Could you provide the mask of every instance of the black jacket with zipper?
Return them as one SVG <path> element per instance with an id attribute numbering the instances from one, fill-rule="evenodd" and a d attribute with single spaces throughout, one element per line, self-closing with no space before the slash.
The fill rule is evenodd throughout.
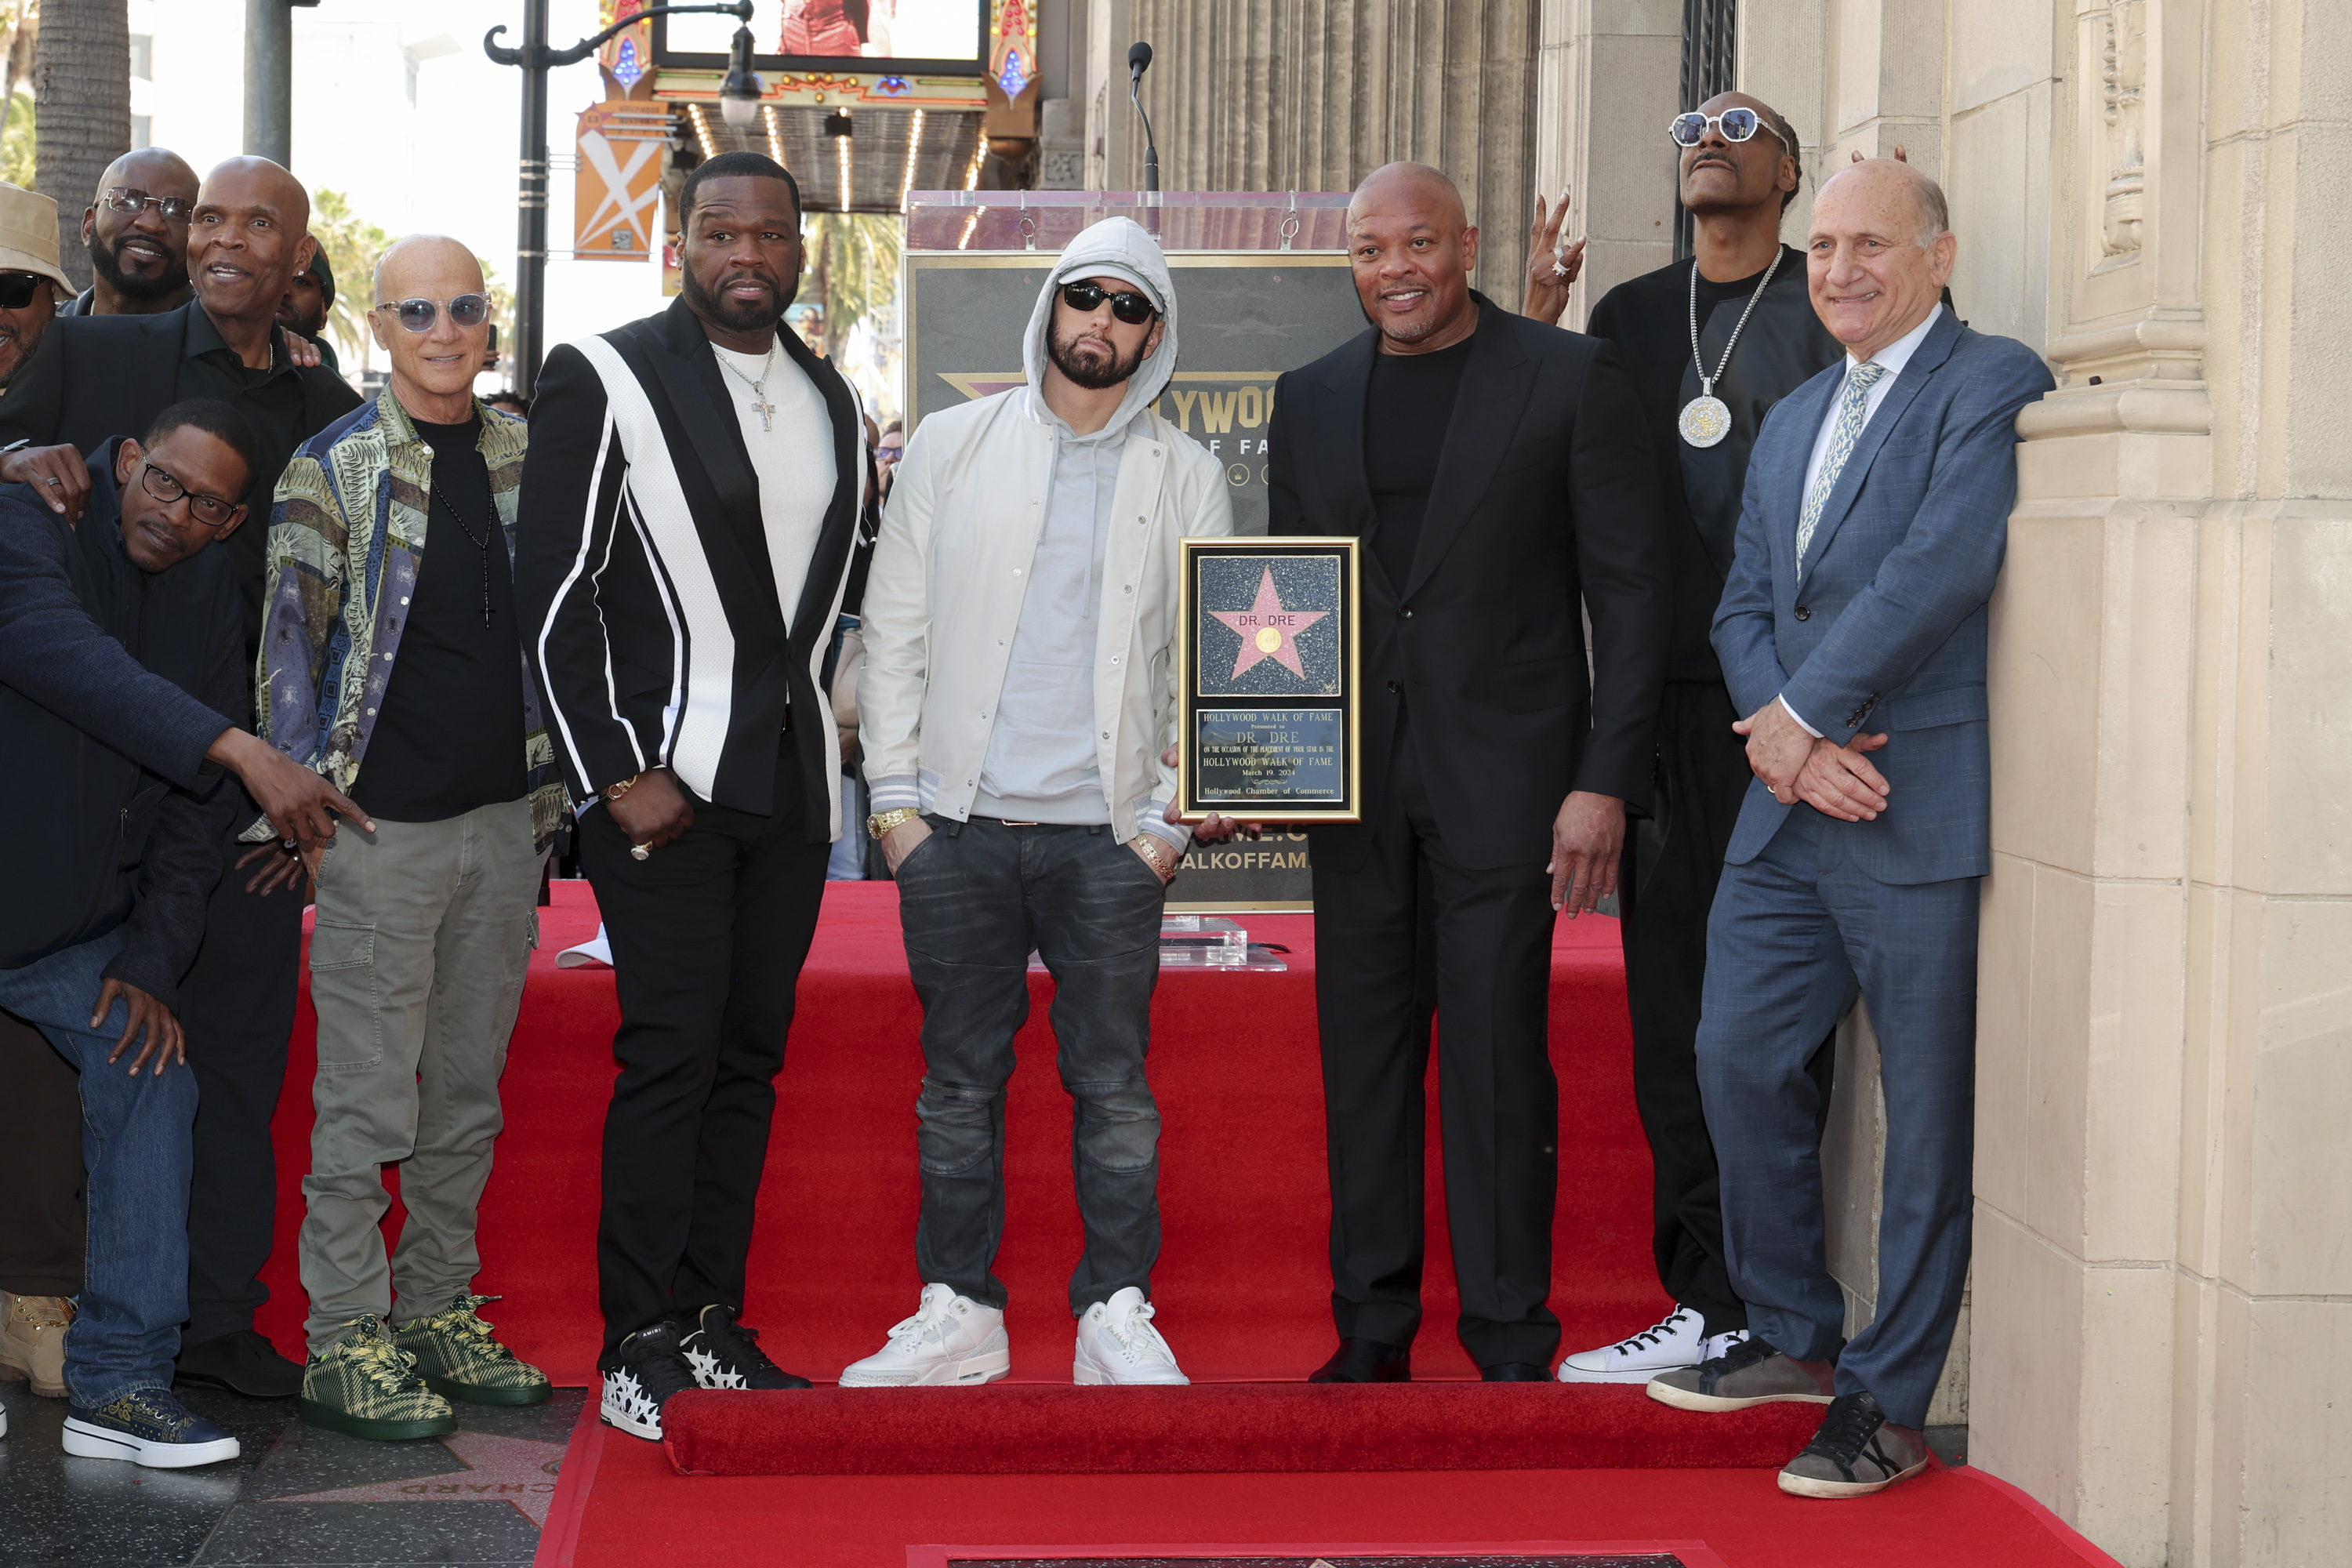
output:
<path id="1" fill-rule="evenodd" d="M 127 946 L 104 971 L 177 1008 L 177 988 L 202 939 L 205 901 L 223 870 L 221 843 L 237 796 L 233 783 L 203 754 L 248 700 L 242 607 L 228 552 L 215 544 L 158 575 L 142 572 L 123 550 L 111 440 L 90 458 L 91 496 L 79 526 L 70 526 L 21 485 L 0 486 L 0 819 L 12 824 L 10 897 L 0 898 L 0 969 L 18 967 L 126 926 Z"/>

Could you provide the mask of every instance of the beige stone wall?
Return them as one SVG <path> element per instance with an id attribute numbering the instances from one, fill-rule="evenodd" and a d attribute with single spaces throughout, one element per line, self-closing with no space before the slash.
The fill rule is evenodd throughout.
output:
<path id="1" fill-rule="evenodd" d="M 1481 256 L 1473 284 L 1512 310 L 1518 305 L 1535 175 L 1537 0 L 1393 0 L 1380 5 L 1299 3 L 1296 0 L 1094 0 L 1090 36 L 1097 63 L 1089 137 L 1103 148 L 1087 178 L 1092 188 L 1136 188 L 1141 181 L 1142 145 L 1132 126 L 1125 53 L 1135 38 L 1151 41 L 1156 56 L 1145 86 L 1166 190 L 1348 190 L 1380 163 L 1407 158 L 1441 167 L 1461 185 L 1472 221 L 1481 227 Z"/>

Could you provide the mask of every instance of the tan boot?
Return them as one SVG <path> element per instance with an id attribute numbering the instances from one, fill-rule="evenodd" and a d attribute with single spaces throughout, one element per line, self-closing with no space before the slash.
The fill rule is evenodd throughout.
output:
<path id="1" fill-rule="evenodd" d="M 67 1393 L 63 1374 L 66 1331 L 74 1313 L 68 1299 L 0 1293 L 0 1379 L 29 1382 L 33 1394 L 48 1398 L 64 1398 Z"/>

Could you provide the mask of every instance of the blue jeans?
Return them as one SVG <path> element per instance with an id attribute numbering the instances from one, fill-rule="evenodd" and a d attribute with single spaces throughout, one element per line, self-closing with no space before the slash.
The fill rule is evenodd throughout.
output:
<path id="1" fill-rule="evenodd" d="M 20 968 L 0 971 L 0 1006 L 33 1024 L 80 1073 L 88 1237 L 85 1283 L 66 1342 L 65 1379 L 73 1405 L 93 1409 L 136 1389 L 170 1387 L 187 1306 L 188 1259 L 186 1232 L 197 1088 L 193 1072 L 183 1065 L 129 1076 L 137 1044 L 110 1067 L 106 1060 L 127 1021 L 127 1005 L 118 999 L 97 1031 L 86 1024 L 103 984 L 101 973 L 124 944 L 119 931 Z"/>
<path id="2" fill-rule="evenodd" d="M 988 1306 L 1003 1307 L 1007 1291 L 992 1271 L 1004 1226 L 1004 1094 L 1015 1064 L 1014 1037 L 1029 1014 L 1028 953 L 1035 948 L 1055 982 L 1051 1011 L 1063 1083 L 1074 1102 L 1072 1163 L 1087 1247 L 1069 1284 L 1074 1316 L 1130 1285 L 1147 1295 L 1160 1241 L 1156 1146 L 1161 1122 L 1144 1072 L 1165 891 L 1156 873 L 1104 826 L 1008 825 L 982 817 L 963 823 L 928 816 L 933 833 L 903 860 L 897 878 L 910 973 L 924 1010 L 921 1041 L 928 1068 L 918 1103 L 921 1200 L 916 1249 L 919 1276 Z"/>

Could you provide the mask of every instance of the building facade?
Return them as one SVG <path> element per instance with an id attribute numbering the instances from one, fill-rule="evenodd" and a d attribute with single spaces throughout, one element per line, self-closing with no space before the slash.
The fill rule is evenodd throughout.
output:
<path id="1" fill-rule="evenodd" d="M 2044 353 L 2060 388 L 2020 417 L 2020 497 L 1993 625 L 1996 869 L 1983 894 L 1974 1304 L 1946 1387 L 1946 1412 L 1968 1420 L 1970 1461 L 2023 1488 L 2133 1568 L 2342 1563 L 2352 1493 L 2352 1247 L 2344 1245 L 2352 1174 L 2352 300 L 2333 272 L 2352 238 L 2340 168 L 2352 145 L 2352 9 L 2338 0 L 1070 0 L 1044 13 L 1065 47 L 1064 101 L 1045 105 L 1046 161 L 1100 188 L 1135 188 L 1141 174 L 1125 53 L 1140 37 L 1159 51 L 1146 84 L 1167 189 L 1344 189 L 1382 161 L 1418 157 L 1453 174 L 1486 232 L 1479 286 L 1515 301 L 1533 195 L 1570 187 L 1591 253 L 1571 323 L 1609 287 L 1675 255 L 1669 116 L 1681 107 L 1696 26 L 1729 27 L 1732 83 L 1781 109 L 1805 142 L 1806 185 L 1785 231 L 1801 244 L 1813 188 L 1852 155 L 1903 149 L 1947 186 L 1961 254 L 1951 289 L 1962 317 Z M 1870 1096 L 1855 1091 L 1839 1109 L 1848 1279 L 1859 1315 L 1870 1310 L 1868 1238 L 1883 1150 Z M 1875 1051 L 1855 1019 L 1841 1096 L 1866 1083 Z"/>

